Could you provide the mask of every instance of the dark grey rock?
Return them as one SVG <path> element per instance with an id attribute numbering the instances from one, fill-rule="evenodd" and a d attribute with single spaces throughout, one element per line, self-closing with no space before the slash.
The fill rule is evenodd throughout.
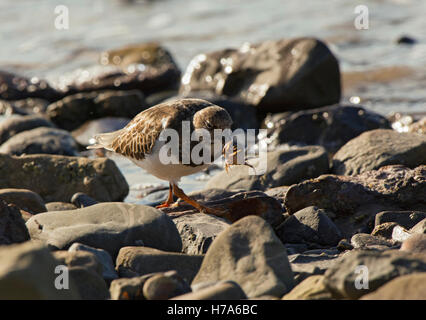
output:
<path id="1" fill-rule="evenodd" d="M 79 192 L 77 193 L 75 193 L 71 198 L 71 203 L 75 205 L 77 208 L 81 208 L 91 206 L 96 204 L 99 202 L 94 199 L 86 194 Z"/>
<path id="2" fill-rule="evenodd" d="M 426 218 L 426 212 L 414 211 L 385 211 L 377 214 L 375 218 L 375 226 L 385 223 L 390 222 L 394 222 L 403 227 L 409 229 L 422 220 Z"/>
<path id="3" fill-rule="evenodd" d="M 20 243 L 29 240 L 29 234 L 23 218 L 18 207 L 8 204 L 4 200 L 0 199 L 0 245 L 7 245 L 15 243 Z"/>
<path id="4" fill-rule="evenodd" d="M 14 204 L 20 208 L 30 213 L 34 214 L 43 212 L 47 212 L 43 199 L 36 193 L 30 190 L 24 189 L 17 189 L 9 188 L 7 189 L 0 189 L 0 198 L 10 204 Z"/>
<path id="5" fill-rule="evenodd" d="M 55 127 L 53 123 L 46 119 L 38 115 L 29 115 L 27 116 L 14 116 L 10 117 L 4 121 L 0 125 L 0 145 L 7 141 L 10 138 L 21 132 L 34 129 L 40 127 L 48 127 L 52 128 Z"/>

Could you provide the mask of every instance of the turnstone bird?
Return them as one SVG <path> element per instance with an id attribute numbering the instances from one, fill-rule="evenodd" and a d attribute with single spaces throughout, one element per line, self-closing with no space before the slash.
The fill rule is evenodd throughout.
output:
<path id="1" fill-rule="evenodd" d="M 159 104 L 143 111 L 134 117 L 124 128 L 117 131 L 97 135 L 94 137 L 97 143 L 88 147 L 90 149 L 103 148 L 125 156 L 137 165 L 158 178 L 169 182 L 169 192 L 167 200 L 156 208 L 169 207 L 173 202 L 173 194 L 202 212 L 218 215 L 222 215 L 223 211 L 205 206 L 187 196 L 178 186 L 180 178 L 200 171 L 211 165 L 203 163 L 199 164 L 194 163 L 192 158 L 189 158 L 189 163 L 182 161 L 185 152 L 191 152 L 196 142 L 191 141 L 189 147 L 182 144 L 182 121 L 188 121 L 190 133 L 197 129 L 206 129 L 213 138 L 215 129 L 231 129 L 232 120 L 228 112 L 224 109 L 207 101 L 200 99 L 182 99 L 176 101 Z M 180 161 L 166 164 L 160 160 L 160 150 L 166 143 L 163 138 L 159 140 L 161 132 L 166 129 L 175 129 L 179 136 L 178 156 Z M 211 146 L 211 162 L 220 157 L 230 145 L 228 144 L 217 152 L 217 148 L 213 148 L 214 139 L 208 142 Z M 225 158 L 226 166 L 230 165 Z M 222 140 L 215 143 L 224 143 Z"/>

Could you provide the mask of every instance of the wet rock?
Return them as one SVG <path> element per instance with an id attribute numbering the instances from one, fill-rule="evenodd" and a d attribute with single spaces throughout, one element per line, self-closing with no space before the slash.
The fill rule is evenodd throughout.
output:
<path id="1" fill-rule="evenodd" d="M 363 296 L 360 300 L 425 300 L 426 296 L 426 273 L 417 273 L 413 274 L 400 276 L 390 281 L 373 292 Z"/>
<path id="2" fill-rule="evenodd" d="M 82 145 L 86 146 L 94 143 L 93 135 L 97 134 L 115 131 L 121 129 L 126 126 L 130 119 L 126 118 L 112 117 L 100 118 L 102 119 L 90 120 L 86 122 L 77 129 L 72 132 L 72 135 L 76 141 Z"/>
<path id="3" fill-rule="evenodd" d="M 387 165 L 398 164 L 413 168 L 426 163 L 426 136 L 412 133 L 400 133 L 393 130 L 381 129 L 376 129 L 364 133 L 346 143 L 333 157 L 333 173 L 341 175 L 356 175 L 371 170 L 375 170 Z"/>
<path id="4" fill-rule="evenodd" d="M 254 215 L 259 216 L 266 220 L 272 227 L 276 227 L 283 222 L 282 207 L 278 200 L 267 196 L 263 193 L 259 191 L 237 192 L 231 192 L 220 189 L 208 189 L 200 192 L 189 194 L 192 198 L 203 203 L 208 207 L 216 208 L 223 211 L 222 218 L 229 222 L 234 222 L 249 215 Z M 172 207 L 161 209 L 171 217 L 178 217 L 199 212 L 191 206 L 185 203 L 181 203 L 177 208 Z"/>
<path id="5" fill-rule="evenodd" d="M 316 250 L 310 250 L 300 254 L 289 255 L 289 259 L 294 275 L 296 283 L 300 283 L 305 279 L 313 275 L 321 275 L 325 273 L 331 266 L 333 266 L 339 257 L 339 251 L 336 249 L 318 249 Z"/>
<path id="6" fill-rule="evenodd" d="M 143 291 L 144 297 L 148 300 L 165 300 L 181 295 L 191 292 L 191 287 L 184 279 L 180 277 L 176 271 L 172 270 L 161 274 L 155 275 L 149 278 L 145 283 L 143 287 Z"/>
<path id="7" fill-rule="evenodd" d="M 182 246 L 180 237 L 175 226 L 171 220 L 159 210 L 149 207 L 124 203 L 102 203 L 88 207 L 67 211 L 48 212 L 39 214 L 33 217 L 26 223 L 32 239 L 43 241 L 52 248 L 61 249 L 68 249 L 73 243 L 78 242 L 90 246 L 106 250 L 111 256 L 116 257 L 120 248 L 127 246 L 138 244 L 171 251 L 180 251 Z"/>
<path id="8" fill-rule="evenodd" d="M 7 141 L 9 138 L 13 137 L 17 134 L 24 131 L 34 129 L 40 127 L 48 127 L 53 128 L 54 124 L 48 120 L 40 116 L 34 115 L 30 115 L 26 116 L 14 116 L 7 119 L 0 124 L 0 145 Z"/>
<path id="9" fill-rule="evenodd" d="M 212 244 L 207 252 L 200 269 L 192 283 L 195 284 L 208 281 L 233 280 L 239 284 L 249 298 L 264 295 L 271 295 L 280 297 L 291 290 L 294 284 L 293 274 L 288 260 L 285 248 L 275 234 L 267 222 L 261 218 L 254 216 L 248 216 L 233 224 L 219 235 Z"/>
<path id="10" fill-rule="evenodd" d="M 75 205 L 78 208 L 82 208 L 94 205 L 98 203 L 99 202 L 86 194 L 79 192 L 77 193 L 75 193 L 71 198 L 71 203 Z"/>
<path id="11" fill-rule="evenodd" d="M 353 235 L 351 239 L 351 244 L 352 244 L 354 248 L 367 248 L 386 247 L 391 247 L 395 246 L 395 242 L 384 239 L 379 238 L 369 234 L 358 233 L 358 234 Z"/>
<path id="12" fill-rule="evenodd" d="M 283 296 L 282 300 L 328 300 L 332 299 L 332 296 L 323 283 L 324 277 L 323 275 L 314 275 L 307 278 L 300 283 L 290 292 Z"/>
<path id="13" fill-rule="evenodd" d="M 30 242 L 26 242 L 21 244 L 0 247 L 0 259 L 2 262 L 0 265 L 0 299 L 38 300 L 79 299 L 78 291 L 72 279 L 69 279 L 69 290 L 59 290 L 55 287 L 56 279 L 59 275 L 55 271 L 59 263 L 52 255 L 46 247 Z"/>
<path id="14" fill-rule="evenodd" d="M 267 130 L 267 136 L 270 141 L 271 146 L 275 146 L 285 143 L 303 143 L 309 145 L 321 145 L 329 152 L 334 153 L 347 142 L 366 131 L 381 128 L 391 129 L 390 124 L 385 117 L 361 107 L 355 106 L 334 105 L 325 107 L 295 112 L 288 112 L 268 115 L 264 120 L 264 124 Z"/>
<path id="15" fill-rule="evenodd" d="M 410 236 L 402 243 L 400 250 L 405 251 L 416 253 L 421 253 L 425 254 L 426 252 L 426 234 L 414 234 Z"/>
<path id="16" fill-rule="evenodd" d="M 370 250 L 353 250 L 344 254 L 342 258 L 326 271 L 324 280 L 327 288 L 332 291 L 334 296 L 341 298 L 357 299 L 366 294 L 372 292 L 391 280 L 399 276 L 413 273 L 426 271 L 426 257 L 421 255 L 417 255 L 397 250 L 388 250 L 384 251 Z M 358 267 L 365 266 L 368 271 L 368 289 L 359 279 L 364 274 L 365 270 Z M 359 284 L 360 289 L 357 289 L 356 284 Z"/>
<path id="17" fill-rule="evenodd" d="M 303 209 L 295 213 L 285 220 L 283 224 L 276 230 L 277 235 L 283 243 L 305 243 L 310 245 L 315 244 L 325 246 L 333 246 L 337 244 L 342 237 L 342 235 L 340 231 L 327 215 L 325 210 L 311 206 Z"/>
<path id="18" fill-rule="evenodd" d="M 180 71 L 169 52 L 164 48 L 154 43 L 148 43 L 132 46 L 128 46 L 103 52 L 100 57 L 100 65 L 84 69 L 79 69 L 70 74 L 64 76 L 58 84 L 58 87 L 69 95 L 73 93 L 100 90 L 131 90 L 135 89 L 139 90 L 145 94 L 150 94 L 161 91 L 173 89 L 177 88 L 180 77 Z"/>
<path id="19" fill-rule="evenodd" d="M 205 188 L 239 189 L 250 190 L 265 190 L 269 188 L 285 185 L 291 185 L 307 179 L 316 177 L 329 171 L 329 166 L 327 153 L 324 148 L 317 146 L 306 146 L 304 147 L 293 147 L 289 149 L 282 149 L 271 151 L 267 153 L 267 165 L 265 174 L 261 175 L 249 175 L 250 168 L 246 166 L 235 166 L 230 168 L 229 173 L 224 171 L 211 178 Z"/>
<path id="20" fill-rule="evenodd" d="M 146 247 L 125 247 L 120 250 L 116 260 L 116 267 L 120 275 L 123 274 L 128 274 L 128 271 L 141 275 L 157 272 L 163 272 L 172 270 L 176 270 L 186 281 L 191 282 L 194 277 L 197 273 L 203 259 L 203 255 L 190 255 L 174 252 L 168 252 Z M 165 231 L 160 231 L 162 235 Z"/>
<path id="21" fill-rule="evenodd" d="M 305 109 L 337 103 L 340 99 L 341 92 L 340 81 L 340 75 L 338 61 L 324 43 L 312 38 L 297 38 L 288 40 L 268 41 L 258 44 L 245 44 L 239 49 L 226 49 L 196 56 L 190 63 L 183 77 L 180 92 L 186 96 L 198 91 L 210 91 L 216 94 L 240 99 L 246 103 L 254 105 L 264 112 L 277 112 L 295 109 Z"/>
<path id="22" fill-rule="evenodd" d="M 371 233 L 371 235 L 380 237 L 388 239 L 392 239 L 393 228 L 396 226 L 398 226 L 398 224 L 394 222 L 387 222 L 380 224 L 376 225 Z"/>
<path id="23" fill-rule="evenodd" d="M 178 296 L 171 300 L 242 300 L 247 298 L 244 292 L 240 286 L 236 282 L 228 280 L 230 281 L 221 281 L 215 284 L 193 292 Z"/>
<path id="24" fill-rule="evenodd" d="M 65 251 L 56 251 L 51 254 L 63 265 L 67 265 L 69 276 L 73 279 L 81 298 L 85 300 L 104 300 L 109 298 L 109 291 L 102 277 L 102 266 L 93 253 L 85 251 L 77 251 L 73 252 Z"/>
<path id="25" fill-rule="evenodd" d="M 15 243 L 20 243 L 29 240 L 29 234 L 27 228 L 19 210 L 16 206 L 8 204 L 4 200 L 0 199 L 0 245 L 7 245 Z"/>
<path id="26" fill-rule="evenodd" d="M 28 98 L 41 98 L 50 101 L 54 101 L 58 99 L 60 95 L 57 91 L 50 86 L 45 80 L 41 80 L 36 77 L 32 77 L 31 79 L 5 71 L 0 70 L 0 99 L 9 100 L 16 100 Z"/>
<path id="27" fill-rule="evenodd" d="M 350 215 L 356 213 L 361 207 L 368 204 L 393 206 L 397 208 L 409 209 L 415 207 L 426 207 L 426 201 L 423 195 L 426 194 L 426 166 L 420 166 L 414 169 L 410 169 L 406 167 L 398 165 L 382 167 L 378 170 L 369 171 L 356 176 L 323 175 L 315 179 L 308 180 L 292 186 L 288 190 L 284 203 L 287 209 L 290 214 L 309 206 L 316 206 L 323 209 L 330 210 L 338 215 Z M 376 213 L 383 211 L 378 207 Z"/>
<path id="28" fill-rule="evenodd" d="M 112 300 L 145 300 L 143 293 L 143 288 L 144 284 L 149 278 L 153 276 L 153 274 L 149 274 L 138 277 L 126 278 L 120 278 L 112 281 L 110 287 L 110 295 Z"/>
<path id="29" fill-rule="evenodd" d="M 48 202 L 50 203 L 46 203 L 46 207 L 47 211 L 64 211 L 77 209 L 77 208 L 74 204 L 65 202 Z"/>
<path id="30" fill-rule="evenodd" d="M 138 91 L 132 90 L 130 91 L 113 91 L 97 92 L 81 93 L 68 96 L 56 102 L 49 105 L 46 112 L 50 120 L 60 127 L 69 131 L 77 129 L 84 123 L 89 120 L 107 117 L 117 117 L 132 118 L 143 110 L 147 108 L 143 95 Z"/>
<path id="31" fill-rule="evenodd" d="M 79 192 L 83 192 L 99 201 L 121 201 L 127 196 L 129 188 L 127 183 L 124 177 L 113 161 L 105 158 L 101 158 L 93 160 L 81 157 L 70 157 L 55 155 L 31 155 L 18 157 L 0 154 L 0 188 L 8 188 L 29 189 L 39 194 L 46 202 L 57 201 L 68 202 L 74 193 Z M 13 175 L 8 173 L 13 172 Z"/>
<path id="32" fill-rule="evenodd" d="M 119 278 L 114 268 L 114 264 L 111 256 L 106 250 L 94 248 L 80 243 L 73 243 L 68 250 L 70 252 L 76 252 L 80 251 L 85 252 L 89 252 L 95 255 L 97 259 L 102 266 L 102 276 L 105 280 L 109 281 Z"/>
<path id="33" fill-rule="evenodd" d="M 30 154 L 54 154 L 72 156 L 76 156 L 78 153 L 78 147 L 76 142 L 72 136 L 67 131 L 59 129 L 53 128 L 40 127 L 22 132 L 12 137 L 0 146 L 0 153 L 15 155 Z"/>
<path id="34" fill-rule="evenodd" d="M 206 214 L 198 213 L 188 215 L 184 215 L 176 218 L 173 221 L 176 225 L 182 239 L 183 246 L 182 251 L 187 254 L 202 254 L 206 253 L 211 244 L 218 235 L 229 226 L 230 223 L 218 217 Z"/>
<path id="35" fill-rule="evenodd" d="M 426 212 L 414 211 L 385 211 L 377 214 L 375 218 L 375 225 L 377 226 L 385 223 L 392 222 L 396 223 L 401 226 L 408 229 L 414 227 L 417 223 L 426 218 Z"/>
<path id="36" fill-rule="evenodd" d="M 0 189 L 0 199 L 2 199 L 8 203 L 14 204 L 20 208 L 33 214 L 47 211 L 43 199 L 36 193 L 30 190 L 22 189 L 14 189 L 11 188 L 7 189 Z"/>

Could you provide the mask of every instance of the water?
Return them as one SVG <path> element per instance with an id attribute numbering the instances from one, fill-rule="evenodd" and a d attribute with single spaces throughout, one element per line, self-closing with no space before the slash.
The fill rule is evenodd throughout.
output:
<path id="1" fill-rule="evenodd" d="M 353 0 L 304 0 L 261 0 L 176 0 L 138 1 L 88 0 L 0 0 L 0 68 L 30 76 L 44 78 L 53 83 L 64 73 L 97 63 L 101 51 L 139 42 L 158 41 L 169 49 L 180 66 L 184 70 L 191 58 L 197 54 L 227 47 L 239 47 L 242 43 L 302 36 L 313 36 L 324 40 L 339 59 L 343 77 L 344 93 L 343 102 L 356 102 L 385 115 L 395 112 L 426 112 L 426 98 L 424 90 L 426 86 L 426 0 L 366 0 L 361 3 L 369 8 L 369 30 L 357 30 L 354 26 L 355 8 L 361 2 Z M 165 183 L 145 174 L 139 175 L 140 169 L 118 161 L 119 165 L 136 193 L 141 183 Z M 69 30 L 58 30 L 54 28 L 55 15 L 54 10 L 57 5 L 66 5 L 69 10 Z M 184 177 L 181 183 L 187 191 L 198 189 L 204 184 L 193 177 Z M 418 40 L 416 45 L 398 45 L 394 42 L 402 35 L 408 35 Z"/>

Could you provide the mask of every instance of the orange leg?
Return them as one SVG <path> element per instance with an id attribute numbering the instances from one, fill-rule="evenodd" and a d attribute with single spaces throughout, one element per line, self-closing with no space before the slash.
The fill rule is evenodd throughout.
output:
<path id="1" fill-rule="evenodd" d="M 226 213 L 223 211 L 207 207 L 204 206 L 193 199 L 192 199 L 185 194 L 183 190 L 179 188 L 176 184 L 173 184 L 173 193 L 187 203 L 194 207 L 202 213 L 205 213 L 214 215 L 218 216 L 222 216 Z"/>
<path id="2" fill-rule="evenodd" d="M 171 206 L 169 205 L 173 203 L 173 194 L 172 185 L 173 184 L 169 183 L 169 192 L 167 200 L 163 203 L 155 207 L 158 208 L 165 208 Z"/>

